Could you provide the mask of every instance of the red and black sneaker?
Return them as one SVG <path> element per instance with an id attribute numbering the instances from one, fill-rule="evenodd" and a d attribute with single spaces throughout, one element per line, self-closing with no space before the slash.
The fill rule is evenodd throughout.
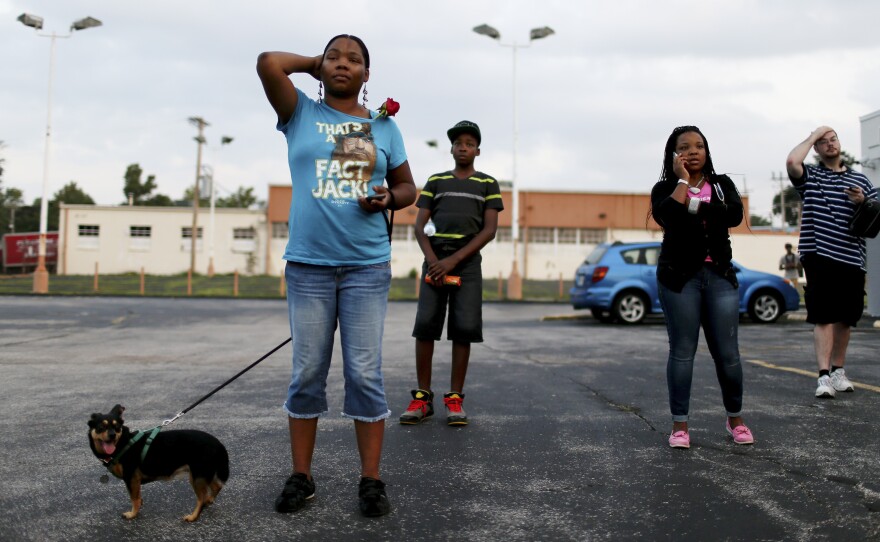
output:
<path id="1" fill-rule="evenodd" d="M 415 425 L 434 415 L 433 402 L 434 393 L 421 389 L 411 390 L 413 399 L 410 403 L 406 411 L 400 416 L 399 420 L 400 424 Z"/>
<path id="2" fill-rule="evenodd" d="M 447 425 L 454 426 L 463 426 L 468 424 L 467 416 L 462 407 L 464 397 L 464 393 L 451 392 L 444 395 L 444 399 L 447 415 Z"/>

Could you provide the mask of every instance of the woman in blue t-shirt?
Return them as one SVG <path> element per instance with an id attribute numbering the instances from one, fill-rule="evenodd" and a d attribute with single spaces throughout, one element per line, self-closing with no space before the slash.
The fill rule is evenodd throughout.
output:
<path id="1" fill-rule="evenodd" d="M 285 252 L 287 295 L 293 344 L 292 376 L 284 408 L 288 416 L 293 470 L 274 506 L 278 512 L 292 512 L 302 507 L 316 493 L 311 471 L 318 417 L 328 412 L 325 390 L 337 324 L 340 330 L 345 388 L 343 415 L 353 419 L 361 461 L 359 508 L 365 516 L 381 516 L 391 510 L 379 472 L 385 418 L 391 415 L 385 397 L 381 367 L 383 328 L 390 282 L 390 241 L 383 213 L 411 205 L 417 195 L 400 132 L 393 120 L 367 108 L 365 83 L 369 80 L 370 56 L 365 44 L 356 36 L 342 35 L 332 38 L 321 55 L 312 57 L 282 52 L 265 52 L 258 57 L 257 70 L 269 101 L 278 116 L 277 128 L 286 136 L 293 189 L 289 219 L 289 241 Z M 319 81 L 318 100 L 314 101 L 293 85 L 290 74 L 307 73 Z M 362 88 L 364 100 L 358 103 Z"/>

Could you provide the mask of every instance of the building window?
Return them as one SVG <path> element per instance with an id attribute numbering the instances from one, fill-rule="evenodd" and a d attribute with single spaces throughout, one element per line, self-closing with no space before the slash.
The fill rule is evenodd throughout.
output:
<path id="1" fill-rule="evenodd" d="M 250 253 L 256 251 L 256 231 L 252 226 L 247 228 L 233 228 L 233 245 L 232 250 L 235 252 L 241 252 Z"/>
<path id="2" fill-rule="evenodd" d="M 497 242 L 512 242 L 512 231 L 511 227 L 498 227 L 496 231 L 495 240 Z"/>
<path id="3" fill-rule="evenodd" d="M 78 248 L 91 249 L 97 249 L 99 246 L 100 225 L 78 225 L 78 235 L 77 244 Z"/>
<path id="4" fill-rule="evenodd" d="M 530 243 L 543 244 L 552 244 L 554 241 L 554 229 L 552 228 L 538 227 L 528 228 L 528 240 Z"/>
<path id="5" fill-rule="evenodd" d="M 275 239 L 287 239 L 289 235 L 289 229 L 288 222 L 272 222 L 272 237 Z"/>
<path id="6" fill-rule="evenodd" d="M 596 229 L 584 228 L 579 231 L 581 236 L 580 243 L 583 244 L 598 244 L 606 241 L 607 235 L 607 230 L 603 229 Z"/>
<path id="7" fill-rule="evenodd" d="M 181 227 L 181 252 L 191 252 L 192 248 L 192 226 Z M 203 227 L 197 227 L 196 252 L 202 252 L 203 236 Z"/>
<path id="8" fill-rule="evenodd" d="M 558 244 L 577 244 L 577 229 L 573 228 L 558 228 Z"/>
<path id="9" fill-rule="evenodd" d="M 410 232 L 413 227 L 408 225 L 393 225 L 392 230 L 392 241 L 406 241 L 410 239 Z"/>
<path id="10" fill-rule="evenodd" d="M 151 238 L 151 226 L 130 226 L 130 238 Z"/>
<path id="11" fill-rule="evenodd" d="M 181 228 L 181 239 L 187 239 L 191 240 L 192 236 L 192 226 L 186 226 Z M 203 238 L 203 227 L 197 227 L 197 240 Z"/>
<path id="12" fill-rule="evenodd" d="M 151 247 L 151 226 L 135 225 L 130 226 L 129 238 L 129 249 L 136 251 L 148 251 Z"/>
<path id="13" fill-rule="evenodd" d="M 252 227 L 247 228 L 233 228 L 233 239 L 239 240 L 240 239 L 251 239 L 251 240 L 256 238 L 256 230 Z"/>

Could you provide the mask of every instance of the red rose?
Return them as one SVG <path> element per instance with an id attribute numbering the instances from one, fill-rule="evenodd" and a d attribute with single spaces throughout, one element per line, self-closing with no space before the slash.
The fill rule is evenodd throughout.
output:
<path id="1" fill-rule="evenodd" d="M 400 104 L 391 98 L 387 98 L 386 102 L 379 108 L 377 118 L 388 117 L 394 116 L 398 112 L 400 108 Z"/>

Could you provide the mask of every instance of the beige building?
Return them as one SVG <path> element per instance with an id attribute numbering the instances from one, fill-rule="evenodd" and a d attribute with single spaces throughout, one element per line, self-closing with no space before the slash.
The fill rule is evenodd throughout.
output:
<path id="1" fill-rule="evenodd" d="M 520 271 L 524 278 L 542 280 L 571 279 L 577 267 L 597 244 L 606 241 L 640 241 L 663 238 L 660 228 L 649 216 L 650 198 L 648 194 L 535 191 L 520 191 L 520 238 L 523 267 Z M 752 230 L 744 223 L 731 231 L 735 259 L 745 267 L 778 274 L 778 261 L 785 251 L 785 242 L 797 243 L 797 234 Z M 287 224 L 291 195 L 291 185 L 270 185 L 266 214 L 265 234 L 271 241 L 266 244 L 265 267 L 279 272 L 283 267 L 282 259 L 287 240 Z M 392 272 L 395 277 L 405 276 L 415 269 L 420 271 L 423 256 L 415 240 L 413 230 L 417 209 L 413 206 L 395 213 L 392 249 Z M 512 268 L 513 246 L 511 239 L 512 192 L 502 191 L 505 210 L 499 216 L 499 228 L 495 240 L 482 250 L 485 277 L 509 276 Z M 743 198 L 748 217 L 748 196 Z"/>
<path id="2" fill-rule="evenodd" d="M 144 271 L 151 274 L 176 274 L 189 270 L 191 261 L 193 212 L 191 207 L 164 207 L 73 205 L 61 204 L 59 221 L 58 274 L 94 274 L 97 265 L 100 273 L 120 273 Z M 214 271 L 220 274 L 237 272 L 247 274 L 263 274 L 267 272 L 266 260 L 260 256 L 265 253 L 268 239 L 265 233 L 265 210 L 217 208 L 215 212 L 215 231 L 212 235 L 208 210 L 201 210 L 198 217 L 195 271 L 207 275 L 212 238 Z M 267 271 L 274 274 L 276 265 Z"/>
<path id="3" fill-rule="evenodd" d="M 662 238 L 662 232 L 649 215 L 649 194 L 639 194 L 543 191 L 520 191 L 520 249 L 522 265 L 520 272 L 524 278 L 543 280 L 571 279 L 577 267 L 597 244 L 606 241 L 642 241 Z M 73 205 L 62 204 L 60 211 L 58 274 L 92 274 L 97 266 L 102 274 L 146 271 L 151 274 L 173 274 L 186 272 L 190 266 L 192 207 L 160 207 Z M 270 185 L 266 210 L 218 208 L 215 212 L 213 263 L 215 273 L 231 273 L 280 275 L 284 267 L 283 256 L 288 236 L 287 223 L 292 188 L 288 185 Z M 731 231 L 735 259 L 748 268 L 775 273 L 786 242 L 797 243 L 797 234 L 751 230 L 744 224 Z M 407 276 L 414 270 L 420 270 L 423 257 L 414 237 L 414 225 L 417 209 L 413 206 L 395 213 L 392 249 L 392 272 L 395 277 Z M 500 214 L 497 238 L 482 250 L 485 277 L 510 276 L 513 259 L 513 245 L 511 241 L 512 192 L 502 191 L 506 211 Z M 207 275 L 212 237 L 208 210 L 200 210 L 196 255 L 196 272 Z M 748 197 L 744 200 L 748 217 Z"/>

